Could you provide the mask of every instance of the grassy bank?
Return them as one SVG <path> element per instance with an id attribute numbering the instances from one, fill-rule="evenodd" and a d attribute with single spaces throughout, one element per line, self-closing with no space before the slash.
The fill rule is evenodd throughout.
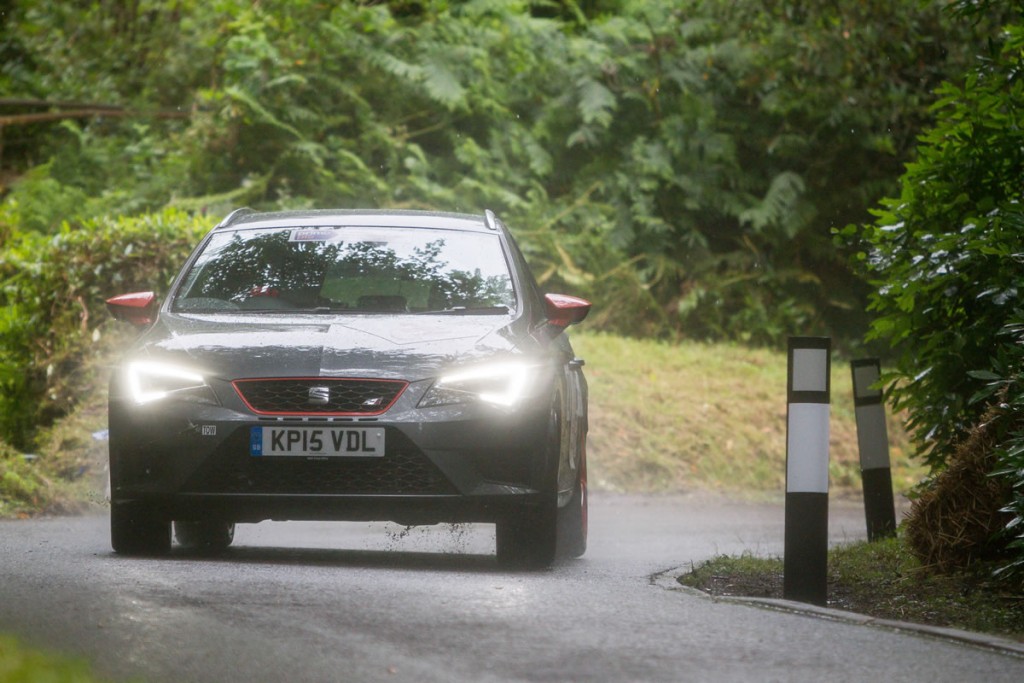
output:
<path id="1" fill-rule="evenodd" d="M 590 386 L 590 436 L 588 444 L 592 485 L 600 489 L 639 492 L 700 490 L 783 493 L 785 480 L 786 400 L 786 353 L 729 344 L 669 343 L 578 332 L 572 337 L 577 354 L 587 361 L 586 371 Z M 833 359 L 830 428 L 830 480 L 833 491 L 839 494 L 860 492 L 860 477 L 852 389 L 848 361 Z M 907 490 L 919 481 L 923 471 L 909 460 L 906 435 L 897 420 L 890 416 L 889 430 L 894 484 L 898 492 Z"/>
<path id="2" fill-rule="evenodd" d="M 108 371 L 103 360 L 93 360 L 85 371 L 89 374 L 91 390 L 88 396 L 81 397 L 74 412 L 41 432 L 31 453 L 20 453 L 0 441 L 0 518 L 23 518 L 42 514 L 49 515 L 76 514 L 105 505 L 107 447 L 103 433 L 107 422 L 106 400 Z"/>

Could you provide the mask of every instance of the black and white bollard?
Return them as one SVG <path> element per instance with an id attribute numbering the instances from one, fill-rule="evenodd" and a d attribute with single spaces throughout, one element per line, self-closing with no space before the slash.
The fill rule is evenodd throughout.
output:
<path id="1" fill-rule="evenodd" d="M 873 541 L 896 535 L 895 511 L 888 438 L 882 390 L 871 387 L 880 380 L 880 363 L 878 359 L 860 359 L 851 362 L 856 421 L 868 540 Z"/>
<path id="2" fill-rule="evenodd" d="M 791 337 L 788 344 L 787 419 L 787 452 L 783 598 L 824 606 L 827 601 L 828 468 L 829 447 L 830 375 L 830 339 L 817 337 Z"/>

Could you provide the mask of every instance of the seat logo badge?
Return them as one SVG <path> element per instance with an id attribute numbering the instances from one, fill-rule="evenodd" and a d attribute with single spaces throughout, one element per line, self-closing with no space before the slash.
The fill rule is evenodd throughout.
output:
<path id="1" fill-rule="evenodd" d="M 314 386 L 309 389 L 308 394 L 308 403 L 314 405 L 326 405 L 330 400 L 330 388 L 326 386 Z"/>

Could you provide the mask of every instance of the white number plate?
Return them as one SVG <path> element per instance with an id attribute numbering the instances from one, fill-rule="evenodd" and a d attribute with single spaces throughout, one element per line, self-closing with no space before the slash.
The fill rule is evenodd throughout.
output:
<path id="1" fill-rule="evenodd" d="M 342 457 L 383 457 L 385 453 L 385 430 L 381 428 L 363 428 L 276 426 L 251 427 L 250 438 L 250 454 L 255 457 L 270 456 Z"/>

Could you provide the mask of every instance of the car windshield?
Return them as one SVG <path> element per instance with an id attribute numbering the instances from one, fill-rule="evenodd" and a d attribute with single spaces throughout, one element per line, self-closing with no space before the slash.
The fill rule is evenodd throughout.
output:
<path id="1" fill-rule="evenodd" d="M 378 313 L 426 313 L 507 314 L 516 306 L 509 270 L 498 235 L 437 229 L 403 228 L 308 227 L 242 230 L 215 234 L 185 276 L 173 299 L 173 310 L 180 312 L 216 312 L 236 310 Z"/>

